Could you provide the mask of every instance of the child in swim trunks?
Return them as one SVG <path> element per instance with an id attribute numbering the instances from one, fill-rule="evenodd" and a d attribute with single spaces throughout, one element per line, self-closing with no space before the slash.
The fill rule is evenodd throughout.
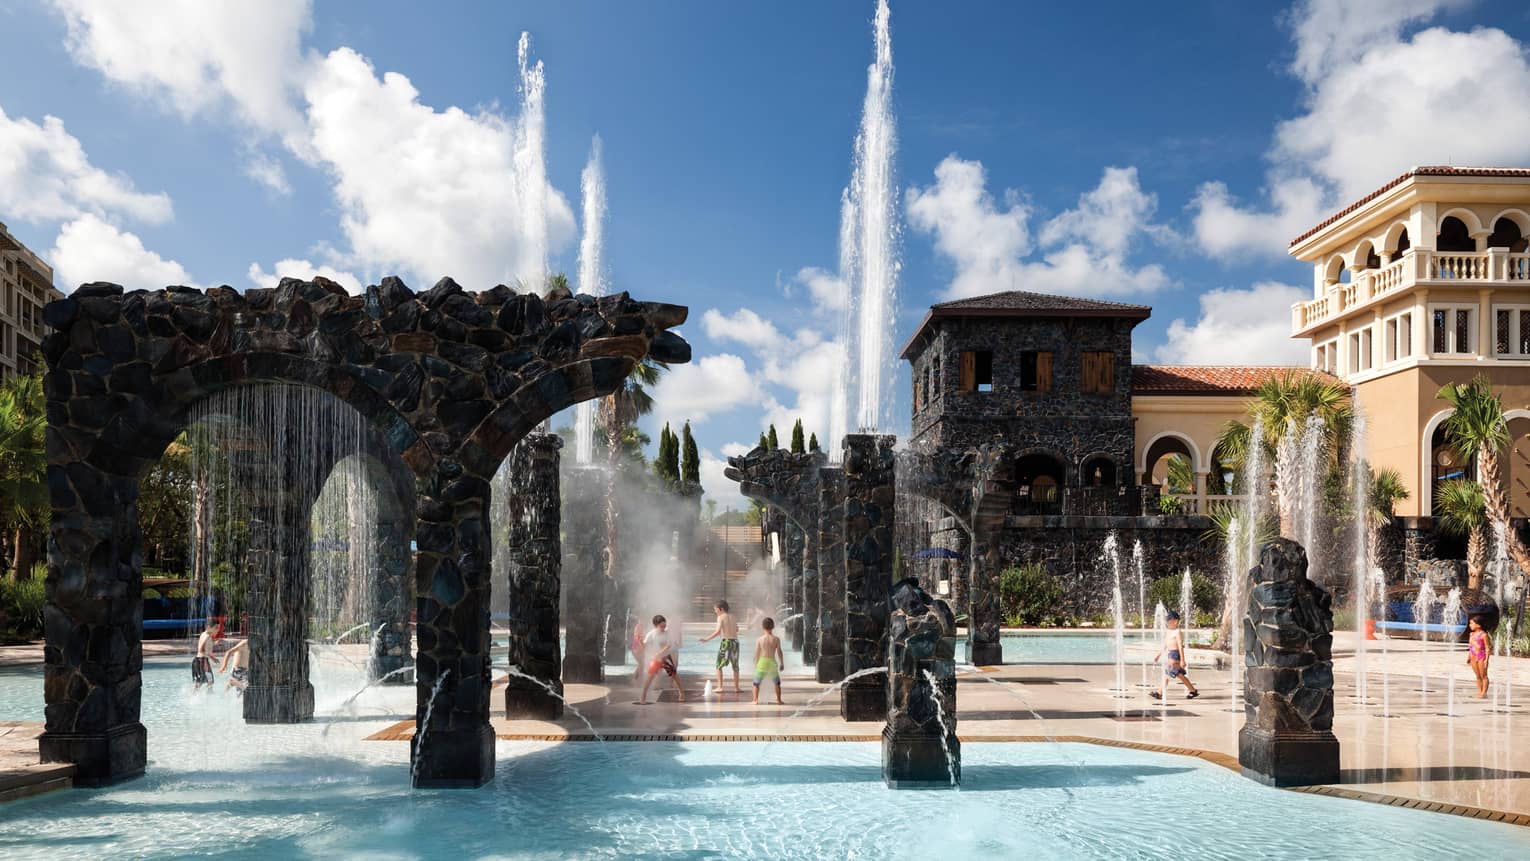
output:
<path id="1" fill-rule="evenodd" d="M 193 682 L 193 690 L 197 690 L 205 685 L 211 687 L 215 682 L 211 663 L 218 622 L 210 619 L 207 623 L 204 631 L 199 635 L 195 654 L 191 666 Z"/>
<path id="2" fill-rule="evenodd" d="M 731 663 L 733 675 L 733 691 L 739 694 L 739 659 L 738 624 L 731 615 L 728 603 L 725 599 L 720 599 L 714 605 L 717 621 L 714 631 L 699 641 L 706 642 L 714 638 L 721 637 L 716 660 L 717 688 L 721 692 L 723 681 L 723 668 Z"/>
<path id="3" fill-rule="evenodd" d="M 754 656 L 755 666 L 753 705 L 758 705 L 761 682 L 770 681 L 774 683 L 776 694 L 776 704 L 784 705 L 781 695 L 780 671 L 784 666 L 784 656 L 780 639 L 773 634 L 774 620 L 766 616 L 761 623 L 764 633 L 757 640 Z"/>
<path id="4" fill-rule="evenodd" d="M 1164 700 L 1166 686 L 1169 681 L 1177 678 L 1188 690 L 1187 699 L 1196 699 L 1200 694 L 1188 677 L 1187 663 L 1182 654 L 1184 648 L 1183 637 L 1179 629 L 1180 617 L 1177 612 L 1169 611 L 1166 617 L 1167 630 L 1163 650 L 1153 658 L 1163 657 L 1164 674 L 1160 684 L 1160 689 L 1149 694 L 1156 700 Z"/>
<path id="5" fill-rule="evenodd" d="M 226 652 L 217 672 L 223 672 L 228 669 L 231 659 L 234 665 L 226 688 L 235 688 L 241 695 L 248 682 L 248 638 L 238 642 Z"/>
<path id="6" fill-rule="evenodd" d="M 672 641 L 667 631 L 667 621 L 663 615 L 656 615 L 652 618 L 653 628 L 644 638 L 645 653 L 651 656 L 647 666 L 647 677 L 639 700 L 633 704 L 648 705 L 647 695 L 654 680 L 661 671 L 667 673 L 677 692 L 679 702 L 685 702 L 683 688 L 679 679 L 673 651 Z"/>
<path id="7" fill-rule="evenodd" d="M 1482 628 L 1480 615 L 1473 615 L 1468 619 L 1469 637 L 1469 648 L 1467 662 L 1475 674 L 1479 699 L 1485 699 L 1489 688 L 1488 669 L 1491 649 L 1489 634 Z"/>

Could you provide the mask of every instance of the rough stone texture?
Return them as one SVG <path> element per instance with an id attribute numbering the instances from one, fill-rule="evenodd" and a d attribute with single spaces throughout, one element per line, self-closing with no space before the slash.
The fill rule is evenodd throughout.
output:
<path id="1" fill-rule="evenodd" d="M 843 536 L 845 560 L 846 605 L 845 678 L 867 669 L 885 666 L 889 591 L 893 575 L 896 510 L 894 439 L 892 435 L 847 434 L 844 439 L 842 460 L 845 485 L 845 501 L 843 507 Z M 883 719 L 886 711 L 886 675 L 879 674 L 848 681 L 841 689 L 841 715 L 848 721 Z"/>
<path id="2" fill-rule="evenodd" d="M 955 618 L 948 604 L 927 594 L 913 578 L 905 578 L 892 588 L 888 629 L 888 689 L 885 726 L 882 739 L 884 781 L 891 788 L 956 786 L 960 781 L 960 747 L 956 727 Z"/>
<path id="3" fill-rule="evenodd" d="M 511 491 L 507 500 L 509 529 L 508 592 L 508 664 L 539 680 L 541 684 L 511 674 L 506 683 L 505 700 L 507 718 L 557 719 L 563 712 L 559 641 L 560 629 L 559 606 L 561 565 L 560 437 L 550 434 L 532 434 L 513 448 L 509 463 Z"/>
<path id="4" fill-rule="evenodd" d="M 1239 758 L 1244 774 L 1274 786 L 1291 786 L 1336 783 L 1339 778 L 1339 744 L 1333 733 L 1332 611 L 1330 594 L 1307 578 L 1307 557 L 1301 546 L 1287 539 L 1275 539 L 1261 548 L 1259 564 L 1249 572 L 1249 593 L 1244 628 L 1246 674 L 1244 696 L 1246 722 L 1239 735 Z"/>
<path id="5" fill-rule="evenodd" d="M 566 651 L 563 662 L 562 681 L 566 684 L 601 684 L 605 679 L 602 659 L 606 592 L 604 569 L 604 494 L 606 483 L 602 469 L 584 465 L 563 470 L 564 524 L 566 537 L 562 566 L 565 599 Z"/>
<path id="6" fill-rule="evenodd" d="M 1203 540 L 1211 521 L 1202 517 L 1056 517 L 1008 518 L 1006 528 L 999 534 L 1000 569 L 1039 561 L 1064 586 L 1064 597 L 1058 611 L 1086 618 L 1109 613 L 1112 578 L 1111 566 L 1101 550 L 1108 533 L 1116 530 L 1120 547 L 1130 548 L 1139 538 L 1144 545 L 1146 573 L 1150 581 L 1167 576 L 1180 576 L 1186 567 L 1213 576 L 1222 570 L 1221 547 L 1216 543 Z M 1135 612 L 1135 582 L 1128 590 L 1128 612 Z"/>
<path id="7" fill-rule="evenodd" d="M 250 546 L 246 561 L 248 571 L 249 679 L 242 702 L 245 720 L 258 723 L 289 723 L 310 720 L 314 707 L 314 693 L 309 678 L 309 657 L 305 628 L 308 603 L 310 524 L 308 499 L 273 500 L 250 511 Z"/>
<path id="8" fill-rule="evenodd" d="M 845 565 L 843 533 L 844 481 L 843 470 L 836 468 L 824 467 L 819 469 L 819 519 L 818 524 L 820 619 L 820 651 L 816 667 L 816 678 L 819 683 L 828 684 L 844 679 L 846 615 L 845 598 Z"/>
<path id="9" fill-rule="evenodd" d="M 518 294 L 504 286 L 471 295 L 447 278 L 418 295 L 394 277 L 354 297 L 329 280 L 284 280 L 273 289 L 189 288 L 128 292 L 114 284 L 90 283 L 45 308 L 45 320 L 55 331 L 45 339 L 48 480 L 53 509 L 45 616 L 47 729 L 39 744 L 44 759 L 74 761 L 88 780 L 103 783 L 142 773 L 145 748 L 139 714 L 141 676 L 141 540 L 136 517 L 137 482 L 184 426 L 189 407 L 215 392 L 251 381 L 287 382 L 326 390 L 362 413 L 415 474 L 416 488 L 417 719 L 415 785 L 476 787 L 493 775 L 493 736 L 489 726 L 489 479 L 516 442 L 556 411 L 613 391 L 645 355 L 664 362 L 687 362 L 690 347 L 669 329 L 685 321 L 684 307 L 632 301 L 624 292 L 606 297 Z M 440 689 L 428 727 L 422 721 L 436 683 Z"/>
<path id="10" fill-rule="evenodd" d="M 804 568 L 805 534 L 792 518 L 785 518 L 781 526 L 782 559 L 786 574 L 788 600 L 792 610 L 786 627 L 791 649 L 801 650 L 804 627 L 805 599 Z"/>

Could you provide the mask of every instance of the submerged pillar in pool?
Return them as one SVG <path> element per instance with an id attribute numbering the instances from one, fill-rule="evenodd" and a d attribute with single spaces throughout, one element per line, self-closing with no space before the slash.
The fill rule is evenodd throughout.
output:
<path id="1" fill-rule="evenodd" d="M 561 565 L 559 464 L 562 439 L 552 434 L 531 434 L 515 447 L 510 458 L 509 540 L 508 580 L 509 634 L 507 654 L 508 663 L 543 683 L 510 674 L 505 693 L 506 718 L 555 719 L 563 714 L 562 690 L 559 641 L 559 606 Z"/>
<path id="2" fill-rule="evenodd" d="M 882 736 L 882 768 L 884 780 L 890 788 L 953 787 L 960 783 L 960 746 L 956 731 L 955 618 L 948 604 L 927 594 L 913 578 L 905 578 L 893 587 L 888 628 L 888 691 L 886 703 L 886 724 Z"/>
<path id="3" fill-rule="evenodd" d="M 845 577 L 843 530 L 844 481 L 842 470 L 836 467 L 824 467 L 819 470 L 818 564 L 820 635 L 820 649 L 816 667 L 816 680 L 823 685 L 844 679 L 845 659 Z"/>
<path id="4" fill-rule="evenodd" d="M 896 501 L 894 443 L 893 435 L 847 434 L 844 438 L 842 462 L 846 488 L 842 522 L 845 562 L 846 604 L 845 678 L 865 670 L 885 667 L 889 591 L 893 574 Z M 841 689 L 841 716 L 848 721 L 881 720 L 886 715 L 887 679 L 885 674 L 872 674 L 847 683 Z"/>
<path id="5" fill-rule="evenodd" d="M 249 682 L 243 697 L 244 720 L 254 723 L 296 723 L 311 720 L 314 710 L 314 691 L 310 682 L 307 637 L 309 575 L 310 509 L 303 499 L 287 499 L 254 508 L 249 521 L 250 547 L 247 555 L 249 620 Z"/>
<path id="6" fill-rule="evenodd" d="M 567 684 L 599 684 L 605 680 L 601 656 L 603 647 L 606 591 L 603 560 L 604 512 L 603 506 L 605 481 L 602 468 L 581 466 L 568 471 L 565 480 L 564 526 L 566 530 L 562 577 L 567 596 L 566 641 L 562 667 L 562 683 Z"/>
<path id="7" fill-rule="evenodd" d="M 1305 550 L 1294 541 L 1278 538 L 1261 547 L 1259 564 L 1250 571 L 1247 610 L 1243 621 L 1246 665 L 1244 700 L 1246 722 L 1239 735 L 1239 761 L 1244 775 L 1273 786 L 1297 786 L 1338 783 L 1340 745 L 1333 732 L 1332 612 L 1330 595 L 1307 577 L 1308 564 Z"/>

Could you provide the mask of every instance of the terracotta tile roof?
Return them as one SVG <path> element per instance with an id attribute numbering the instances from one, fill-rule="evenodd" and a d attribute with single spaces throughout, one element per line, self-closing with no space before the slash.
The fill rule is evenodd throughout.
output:
<path id="1" fill-rule="evenodd" d="M 1293 366 L 1254 366 L 1248 367 L 1208 366 L 1133 365 L 1133 395 L 1251 395 L 1259 385 L 1267 380 L 1295 373 L 1329 376 L 1306 368 Z"/>
<path id="2" fill-rule="evenodd" d="M 1081 312 L 1096 314 L 1118 313 L 1134 316 L 1140 314 L 1145 316 L 1152 310 L 1147 306 L 1079 298 L 1017 290 L 1001 292 L 931 305 L 932 310 L 961 312 L 965 310 L 1066 313 Z"/>
<path id="3" fill-rule="evenodd" d="M 1436 165 L 1417 167 L 1394 178 L 1372 192 L 1345 207 L 1290 241 L 1288 247 L 1303 241 L 1350 214 L 1391 189 L 1411 178 L 1421 176 L 1505 177 L 1530 177 L 1530 169 L 1517 168 L 1461 167 Z"/>

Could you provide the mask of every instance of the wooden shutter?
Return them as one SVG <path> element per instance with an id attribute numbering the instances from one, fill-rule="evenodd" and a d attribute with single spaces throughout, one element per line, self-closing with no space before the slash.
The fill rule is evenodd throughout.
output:
<path id="1" fill-rule="evenodd" d="M 1052 369 L 1052 352 L 1037 352 L 1036 357 L 1036 390 L 1040 392 L 1050 391 L 1052 387 L 1053 376 Z"/>
<path id="2" fill-rule="evenodd" d="M 1098 391 L 1102 393 L 1112 393 L 1114 389 L 1114 362 L 1115 354 L 1111 352 L 1103 352 L 1098 354 L 1099 358 L 1099 386 Z"/>
<path id="3" fill-rule="evenodd" d="M 1114 389 L 1114 353 L 1108 352 L 1091 351 L 1082 353 L 1081 384 L 1083 391 L 1094 393 L 1111 393 Z"/>
<path id="4" fill-rule="evenodd" d="M 970 351 L 963 351 L 960 355 L 960 386 L 963 391 L 973 391 L 976 387 L 976 362 L 975 353 Z"/>

